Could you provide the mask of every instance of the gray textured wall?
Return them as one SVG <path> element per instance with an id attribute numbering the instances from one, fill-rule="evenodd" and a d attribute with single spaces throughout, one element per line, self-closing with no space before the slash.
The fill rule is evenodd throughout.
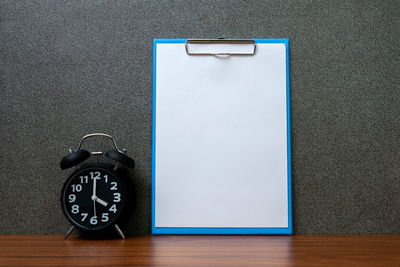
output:
<path id="1" fill-rule="evenodd" d="M 212 38 L 216 37 L 239 38 L 290 38 L 293 154 L 293 191 L 294 225 L 296 233 L 400 233 L 400 112 L 399 71 L 400 1 L 291 1 L 287 0 L 265 1 L 0 1 L 0 135 L 0 197 L 0 233 L 63 233 L 68 225 L 59 208 L 59 193 L 68 173 L 59 170 L 59 160 L 84 134 L 99 131 L 109 133 L 138 161 L 133 177 L 139 192 L 138 208 L 128 227 L 131 234 L 150 233 L 152 80 L 152 38 Z M 88 144 L 106 147 L 109 143 Z"/>

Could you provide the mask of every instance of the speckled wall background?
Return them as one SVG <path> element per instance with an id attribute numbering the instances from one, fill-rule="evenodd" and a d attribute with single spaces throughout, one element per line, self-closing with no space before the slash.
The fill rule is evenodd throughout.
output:
<path id="1" fill-rule="evenodd" d="M 0 233 L 64 233 L 69 226 L 60 209 L 59 196 L 62 185 L 70 171 L 59 170 L 59 161 L 69 147 L 75 147 L 83 135 L 97 131 L 109 133 L 136 159 L 137 167 L 132 175 L 138 189 L 139 198 L 138 207 L 126 231 L 132 234 L 150 233 L 152 81 L 152 39 L 157 38 L 290 38 L 293 157 L 293 209 L 295 233 L 304 234 L 337 233 L 400 233 L 400 50 L 400 1 L 291 1 L 287 0 L 267 1 L 27 1 L 0 1 L 0 135 L 0 215 Z M 86 147 L 109 148 L 108 141 L 89 141 Z"/>

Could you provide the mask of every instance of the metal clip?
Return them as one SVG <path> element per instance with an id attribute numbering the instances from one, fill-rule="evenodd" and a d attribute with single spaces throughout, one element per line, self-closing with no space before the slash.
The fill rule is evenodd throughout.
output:
<path id="1" fill-rule="evenodd" d="M 185 47 L 187 55 L 198 55 L 202 56 L 206 55 L 217 56 L 250 56 L 255 55 L 256 49 L 256 44 L 255 40 L 250 40 L 252 39 L 247 40 L 235 39 L 237 40 L 229 39 L 188 39 L 185 43 Z M 222 44 L 220 43 L 227 44 L 252 44 L 253 46 L 253 51 L 248 53 L 240 53 L 242 52 L 236 53 L 218 53 L 190 52 L 189 49 L 189 44 Z"/>

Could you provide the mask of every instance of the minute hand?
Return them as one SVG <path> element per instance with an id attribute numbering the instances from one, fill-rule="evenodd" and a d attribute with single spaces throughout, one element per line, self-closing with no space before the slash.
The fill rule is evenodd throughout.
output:
<path id="1" fill-rule="evenodd" d="M 93 179 L 93 192 L 92 197 L 95 197 L 96 195 L 96 180 L 98 179 L 94 178 Z"/>

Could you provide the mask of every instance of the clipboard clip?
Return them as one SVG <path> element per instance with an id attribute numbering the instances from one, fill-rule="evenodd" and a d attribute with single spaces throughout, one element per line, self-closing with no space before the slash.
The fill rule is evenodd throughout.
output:
<path id="1" fill-rule="evenodd" d="M 256 51 L 256 44 L 255 40 L 249 39 L 188 39 L 185 43 L 185 48 L 187 55 L 194 56 L 228 56 L 251 56 L 255 55 Z M 252 51 L 246 52 L 215 52 L 217 53 L 209 52 L 190 52 L 189 47 L 190 44 L 249 44 L 253 46 L 253 47 Z"/>

